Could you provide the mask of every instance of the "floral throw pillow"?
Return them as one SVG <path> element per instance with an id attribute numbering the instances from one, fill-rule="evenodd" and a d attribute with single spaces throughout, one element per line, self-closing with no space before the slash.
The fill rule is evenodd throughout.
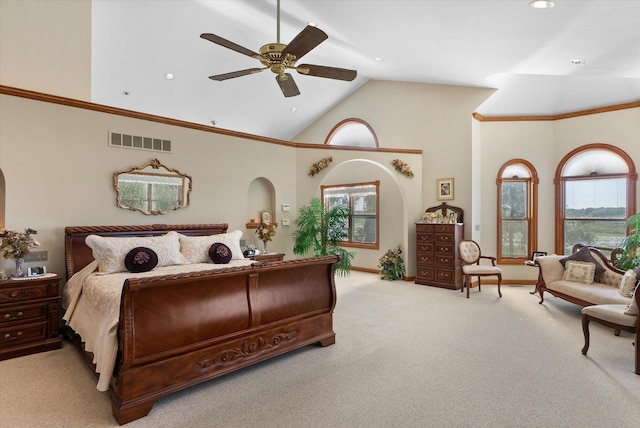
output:
<path id="1" fill-rule="evenodd" d="M 595 267 L 595 272 L 598 274 L 605 272 L 605 270 L 596 260 L 592 255 L 588 247 L 582 247 L 580 250 L 573 254 L 560 260 L 560 263 L 566 266 L 567 261 L 576 261 L 594 263 Z"/>
<path id="2" fill-rule="evenodd" d="M 633 293 L 631 293 L 635 286 L 636 282 L 636 272 L 630 269 L 626 271 L 621 281 L 619 288 L 619 293 L 626 297 L 631 297 Z"/>
<path id="3" fill-rule="evenodd" d="M 586 284 L 590 284 L 594 282 L 595 270 L 596 267 L 594 263 L 585 262 L 577 261 L 567 261 L 565 265 L 565 270 L 562 278 L 563 280 L 579 282 Z"/>

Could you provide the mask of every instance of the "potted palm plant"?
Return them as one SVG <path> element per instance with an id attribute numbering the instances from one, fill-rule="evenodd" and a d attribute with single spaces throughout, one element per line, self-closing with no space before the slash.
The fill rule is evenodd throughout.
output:
<path id="1" fill-rule="evenodd" d="M 294 240 L 293 252 L 297 255 L 303 256 L 312 251 L 315 257 L 336 254 L 342 257 L 336 265 L 336 272 L 340 275 L 347 275 L 350 270 L 354 254 L 341 247 L 339 243 L 348 239 L 348 229 L 344 226 L 348 224 L 349 214 L 349 209 L 338 205 L 327 210 L 320 198 L 312 198 L 309 205 L 300 207 L 298 217 L 295 222 L 296 229 L 292 236 Z"/>
<path id="2" fill-rule="evenodd" d="M 630 233 L 622 242 L 621 247 L 622 251 L 615 263 L 616 267 L 623 270 L 634 269 L 640 268 L 640 213 L 637 213 L 627 218 L 627 224 Z"/>

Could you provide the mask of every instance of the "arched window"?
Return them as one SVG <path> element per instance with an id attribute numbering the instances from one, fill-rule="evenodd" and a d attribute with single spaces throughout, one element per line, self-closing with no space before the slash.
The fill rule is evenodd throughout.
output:
<path id="1" fill-rule="evenodd" d="M 528 260 L 533 251 L 537 250 L 537 188 L 539 181 L 536 170 L 531 163 L 522 159 L 514 159 L 507 162 L 500 168 L 496 182 L 498 193 L 498 237 L 497 254 L 498 262 L 504 264 L 522 264 L 523 260 Z"/>
<path id="2" fill-rule="evenodd" d="M 324 144 L 331 145 L 367 147 L 378 147 L 377 136 L 369 124 L 360 119 L 354 118 L 350 118 L 340 122 L 329 132 Z"/>
<path id="3" fill-rule="evenodd" d="M 559 254 L 570 254 L 575 244 L 582 244 L 607 250 L 617 247 L 626 235 L 626 218 L 636 211 L 636 189 L 637 175 L 633 161 L 624 151 L 612 145 L 598 143 L 582 146 L 572 151 L 561 160 L 555 173 L 556 203 L 556 222 L 555 251 Z"/>

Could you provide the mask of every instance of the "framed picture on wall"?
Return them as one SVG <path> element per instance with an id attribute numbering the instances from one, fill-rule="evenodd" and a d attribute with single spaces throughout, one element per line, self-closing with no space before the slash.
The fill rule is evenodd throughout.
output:
<path id="1" fill-rule="evenodd" d="M 531 260 L 534 261 L 535 261 L 536 258 L 542 256 L 546 256 L 547 254 L 547 252 L 541 251 L 534 251 L 532 254 Z"/>
<path id="2" fill-rule="evenodd" d="M 445 178 L 443 179 L 437 179 L 437 200 L 454 200 L 454 178 Z"/>
<path id="3" fill-rule="evenodd" d="M 266 224 L 270 224 L 272 222 L 272 218 L 271 211 L 266 210 L 261 212 L 261 222 Z"/>

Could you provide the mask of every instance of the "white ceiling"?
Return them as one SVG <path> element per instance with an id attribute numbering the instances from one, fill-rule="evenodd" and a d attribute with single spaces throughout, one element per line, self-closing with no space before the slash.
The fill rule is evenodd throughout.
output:
<path id="1" fill-rule="evenodd" d="M 432 83 L 497 88 L 496 92 L 475 110 L 482 115 L 551 115 L 640 100 L 640 0 L 602 1 L 556 0 L 555 8 L 540 10 L 529 7 L 529 0 L 370 1 L 362 0 L 281 0 L 281 43 L 288 43 L 311 21 L 330 36 L 300 62 L 358 70 L 358 78 L 349 82 L 293 74 L 302 95 L 284 98 L 270 70 L 217 83 L 207 76 L 261 66 L 258 61 L 200 38 L 200 33 L 213 33 L 256 52 L 264 44 L 276 42 L 276 0 L 221 0 L 203 1 L 93 0 L 92 102 L 209 125 L 215 119 L 217 127 L 282 139 L 290 139 L 370 79 Z M 573 59 L 587 60 L 587 65 L 571 65 Z M 164 79 L 166 73 L 173 73 L 174 80 Z"/>

